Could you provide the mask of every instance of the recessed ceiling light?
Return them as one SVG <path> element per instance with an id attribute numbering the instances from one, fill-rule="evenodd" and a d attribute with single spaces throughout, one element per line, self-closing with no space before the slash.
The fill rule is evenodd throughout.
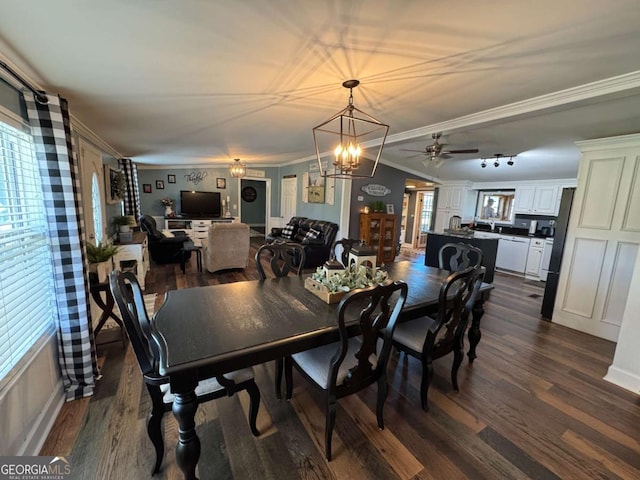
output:
<path id="1" fill-rule="evenodd" d="M 414 185 L 406 185 L 406 188 L 412 189 L 417 187 Z"/>

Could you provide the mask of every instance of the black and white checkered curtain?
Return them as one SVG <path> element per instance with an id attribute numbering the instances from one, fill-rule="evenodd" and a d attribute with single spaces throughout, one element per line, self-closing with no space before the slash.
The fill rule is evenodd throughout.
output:
<path id="1" fill-rule="evenodd" d="M 43 186 L 45 205 L 53 258 L 55 294 L 57 303 L 59 359 L 67 400 L 92 395 L 98 373 L 89 304 L 88 265 L 85 253 L 86 243 L 80 193 L 80 181 L 77 156 L 74 148 L 67 100 L 48 94 L 49 103 L 45 105 L 38 104 L 31 94 L 24 94 Z"/>
<path id="2" fill-rule="evenodd" d="M 136 220 L 137 221 L 141 215 L 139 190 L 138 187 L 137 166 L 129 159 L 123 159 L 118 160 L 124 174 L 125 180 L 124 215 L 133 215 Z"/>

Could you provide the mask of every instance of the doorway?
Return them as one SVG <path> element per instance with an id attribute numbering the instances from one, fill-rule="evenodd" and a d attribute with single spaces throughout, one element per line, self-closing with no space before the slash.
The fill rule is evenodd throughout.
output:
<path id="1" fill-rule="evenodd" d="M 414 232 L 417 232 L 414 236 L 413 248 L 419 249 L 423 249 L 426 247 L 427 239 L 427 232 L 432 229 L 433 207 L 433 191 L 418 191 L 415 208 L 414 223 Z"/>
<path id="2" fill-rule="evenodd" d="M 264 235 L 268 228 L 267 221 L 270 215 L 270 179 L 256 179 L 244 178 L 240 180 L 240 221 L 248 225 L 252 236 Z"/>

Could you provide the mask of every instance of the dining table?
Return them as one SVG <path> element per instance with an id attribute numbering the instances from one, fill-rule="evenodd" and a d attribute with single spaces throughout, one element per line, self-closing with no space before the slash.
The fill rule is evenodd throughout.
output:
<path id="1" fill-rule="evenodd" d="M 176 461 L 186 480 L 196 479 L 196 468 L 200 454 L 200 442 L 195 429 L 195 416 L 198 405 L 195 391 L 198 381 L 277 359 L 338 340 L 337 304 L 328 304 L 305 288 L 305 275 L 263 279 L 168 291 L 163 302 L 151 320 L 151 336 L 159 351 L 158 372 L 168 377 L 174 398 L 172 410 L 179 427 Z M 392 280 L 404 280 L 408 285 L 408 295 L 399 322 L 437 311 L 440 287 L 450 272 L 416 262 L 401 261 L 387 264 L 384 268 Z M 483 314 L 483 303 L 488 297 L 493 286 L 484 282 L 472 311 L 472 317 L 468 335 L 470 347 L 467 354 L 471 363 L 476 357 L 476 348 L 481 338 L 480 321 Z"/>

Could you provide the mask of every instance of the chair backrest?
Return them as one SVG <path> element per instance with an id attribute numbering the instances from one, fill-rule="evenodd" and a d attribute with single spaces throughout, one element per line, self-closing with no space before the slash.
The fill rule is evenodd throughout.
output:
<path id="1" fill-rule="evenodd" d="M 283 277 L 288 276 L 289 272 L 293 272 L 296 275 L 301 275 L 303 266 L 305 261 L 305 254 L 303 245 L 292 243 L 283 243 L 279 244 L 274 244 L 262 245 L 256 253 L 255 258 L 256 265 L 261 281 L 267 278 L 262 262 L 262 260 L 268 260 L 272 273 L 277 277 Z"/>
<path id="2" fill-rule="evenodd" d="M 423 354 L 430 350 L 433 359 L 441 357 L 453 351 L 456 345 L 462 342 L 469 318 L 470 313 L 477 298 L 485 273 L 485 267 L 471 267 L 458 272 L 454 272 L 442 283 L 439 295 L 439 302 L 436 328 L 428 331 L 423 348 Z"/>
<path id="3" fill-rule="evenodd" d="M 334 242 L 332 246 L 331 253 L 331 258 L 336 258 L 336 248 L 339 244 L 342 248 L 340 260 L 344 266 L 348 266 L 348 258 L 351 248 L 355 245 L 359 244 L 359 240 L 355 239 L 348 239 L 344 238 Z"/>
<path id="4" fill-rule="evenodd" d="M 470 267 L 480 267 L 483 259 L 483 253 L 480 249 L 472 245 L 461 243 L 448 243 L 443 245 L 439 251 L 438 257 L 439 261 L 439 268 L 448 270 L 454 272 L 462 271 Z"/>
<path id="5" fill-rule="evenodd" d="M 160 240 L 166 237 L 158 229 L 155 220 L 152 216 L 148 215 L 140 215 L 139 221 L 141 229 L 147 233 L 150 241 L 155 240 Z"/>
<path id="6" fill-rule="evenodd" d="M 150 339 L 150 323 L 139 284 L 133 272 L 122 272 L 114 269 L 109 276 L 109 281 L 111 292 L 120 311 L 124 325 L 143 375 L 155 375 L 157 359 L 159 355 L 156 345 Z"/>
<path id="7" fill-rule="evenodd" d="M 338 323 L 340 334 L 339 349 L 331 360 L 328 387 L 330 392 L 336 388 L 340 389 L 340 396 L 357 391 L 375 382 L 385 371 L 392 343 L 392 338 L 396 322 L 407 298 L 408 286 L 404 281 L 388 282 L 387 283 L 352 291 L 341 300 L 338 310 Z M 349 370 L 346 377 L 338 388 L 336 384 L 341 365 L 347 356 L 350 336 L 347 329 L 353 328 L 356 318 L 359 323 L 361 344 L 355 356 L 358 360 L 357 364 Z M 378 350 L 380 336 L 382 345 Z"/>

